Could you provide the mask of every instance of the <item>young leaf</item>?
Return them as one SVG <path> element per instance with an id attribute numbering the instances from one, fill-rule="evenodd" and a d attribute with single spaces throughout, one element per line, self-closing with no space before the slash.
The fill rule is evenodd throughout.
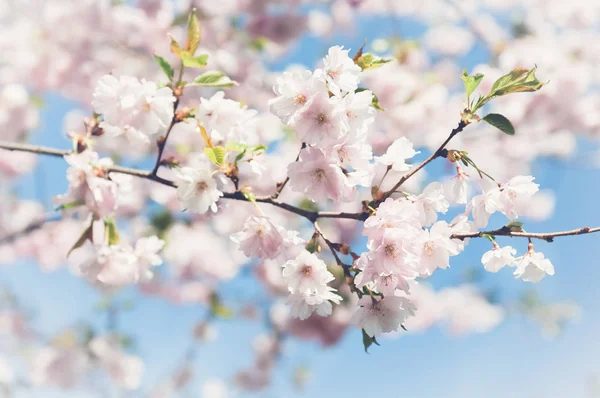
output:
<path id="1" fill-rule="evenodd" d="M 110 245 L 115 245 L 119 243 L 120 238 L 117 229 L 115 221 L 111 218 L 106 217 L 104 221 L 105 227 L 105 233 L 107 237 L 108 243 Z"/>
<path id="2" fill-rule="evenodd" d="M 511 122 L 503 115 L 494 113 L 490 113 L 481 119 L 493 126 L 497 128 L 503 132 L 508 135 L 514 135 L 515 131 L 513 126 Z"/>
<path id="3" fill-rule="evenodd" d="M 171 52 L 179 57 L 182 51 L 182 50 L 179 44 L 173 36 L 169 35 L 171 42 L 170 46 Z"/>
<path id="4" fill-rule="evenodd" d="M 213 146 L 212 140 L 208 134 L 205 128 L 201 125 L 200 121 L 197 121 L 197 126 L 198 124 L 199 129 L 204 140 L 206 145 L 210 148 L 214 147 Z"/>
<path id="5" fill-rule="evenodd" d="M 484 75 L 479 73 L 472 76 L 469 76 L 467 71 L 468 70 L 464 69 L 462 74 L 461 75 L 468 98 L 469 97 L 477 87 L 481 81 L 484 76 Z"/>
<path id="6" fill-rule="evenodd" d="M 194 79 L 193 84 L 194 85 L 204 86 L 208 87 L 227 88 L 231 87 L 237 83 L 226 76 L 221 72 L 217 71 L 208 71 Z"/>
<path id="7" fill-rule="evenodd" d="M 523 232 L 523 228 L 521 227 L 525 224 L 522 222 L 512 221 L 507 224 L 503 227 L 513 232 Z"/>
<path id="8" fill-rule="evenodd" d="M 226 149 L 230 151 L 240 152 L 245 151 L 248 147 L 247 145 L 242 143 L 231 141 L 226 144 Z"/>
<path id="9" fill-rule="evenodd" d="M 157 61 L 161 69 L 170 81 L 173 81 L 174 71 L 172 67 L 166 59 L 156 54 L 155 53 L 154 57 Z"/>
<path id="10" fill-rule="evenodd" d="M 193 56 L 199 45 L 201 37 L 200 25 L 196 13 L 195 8 L 189 15 L 188 20 L 188 25 L 187 40 L 185 48 L 185 51 L 189 52 Z"/>
<path id="11" fill-rule="evenodd" d="M 211 314 L 216 317 L 225 318 L 223 319 L 228 319 L 232 318 L 233 314 L 231 310 L 227 307 L 222 304 L 220 299 L 217 294 L 212 293 L 210 297 L 210 306 Z"/>
<path id="12" fill-rule="evenodd" d="M 201 68 L 207 66 L 208 54 L 203 54 L 195 57 L 190 52 L 184 51 L 180 53 L 181 59 L 185 67 L 197 68 Z"/>
<path id="13" fill-rule="evenodd" d="M 390 62 L 392 59 L 385 59 L 377 57 L 370 53 L 365 53 L 359 57 L 355 62 L 359 66 L 360 66 L 362 70 L 375 69 L 380 67 L 386 63 Z"/>
<path id="14" fill-rule="evenodd" d="M 220 167 L 224 164 L 225 154 L 226 156 L 226 150 L 224 147 L 220 146 L 216 146 L 211 148 L 209 147 L 205 147 L 204 150 L 209 160 L 216 165 Z"/>
<path id="15" fill-rule="evenodd" d="M 379 345 L 381 345 L 377 342 L 375 337 L 371 337 L 366 333 L 364 329 L 362 329 L 362 339 L 365 352 L 368 353 L 368 348 L 373 344 Z"/>

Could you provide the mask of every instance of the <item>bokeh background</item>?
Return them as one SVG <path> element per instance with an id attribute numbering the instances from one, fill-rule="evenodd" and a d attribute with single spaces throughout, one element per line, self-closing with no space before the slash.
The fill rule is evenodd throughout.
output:
<path id="1" fill-rule="evenodd" d="M 112 303 L 126 303 L 116 316 L 119 331 L 131 338 L 131 350 L 146 363 L 140 390 L 121 396 L 147 396 L 187 358 L 194 375 L 189 384 L 174 396 L 215 396 L 206 386 L 218 379 L 230 386 L 229 396 L 278 397 L 575 397 L 600 397 L 600 290 L 596 285 L 600 278 L 598 235 L 558 238 L 553 243 L 539 242 L 535 247 L 552 260 L 557 273 L 535 285 L 518 282 L 506 268 L 497 274 L 483 274 L 480 259 L 489 246 L 488 241 L 471 242 L 465 253 L 453 259 L 450 269 L 438 272 L 427 281 L 436 289 L 468 283 L 476 284 L 507 311 L 504 322 L 486 333 L 457 336 L 443 327 L 435 327 L 419 333 L 400 333 L 380 339 L 381 347 L 372 346 L 367 355 L 363 349 L 360 330 L 349 328 L 336 346 L 324 347 L 318 343 L 292 338 L 286 340 L 269 388 L 253 393 L 237 390 L 230 385 L 235 368 L 252 365 L 252 340 L 268 328 L 264 322 L 239 318 L 214 320 L 212 324 L 216 337 L 210 342 L 195 341 L 191 332 L 209 310 L 201 305 L 175 305 L 160 297 L 143 294 L 136 288 L 126 288 L 112 297 Z M 110 321 L 104 296 L 82 279 L 74 277 L 66 268 L 46 273 L 32 260 L 21 259 L 0 269 L 0 285 L 16 299 L 36 330 L 46 336 L 56 335 L 69 326 L 88 324 L 99 330 L 107 328 Z M 554 213 L 544 221 L 527 220 L 526 229 L 532 231 L 556 231 L 600 224 L 598 205 L 600 172 L 594 165 L 597 145 L 593 138 L 576 136 L 577 151 L 559 159 L 546 157 L 535 159 L 530 170 L 542 188 L 554 191 Z M 309 29 L 286 46 L 286 52 L 265 62 L 275 71 L 282 71 L 296 63 L 312 69 L 332 44 L 357 50 L 367 38 L 367 50 L 379 39 L 395 38 L 423 43 L 431 26 L 413 16 L 383 12 L 378 15 L 356 14 L 350 29 L 337 29 L 325 35 L 316 34 L 320 25 L 328 23 L 314 16 L 315 11 L 328 15 L 330 4 L 299 6 L 298 14 L 312 16 L 314 29 Z M 44 90 L 41 94 L 40 123 L 30 135 L 29 142 L 68 149 L 70 143 L 64 132 L 64 116 L 75 109 L 90 112 L 80 101 L 71 100 L 56 90 Z M 39 200 L 52 212 L 52 197 L 66 191 L 65 164 L 61 159 L 40 158 L 34 171 L 4 186 L 22 198 Z M 235 280 L 224 284 L 222 294 L 226 301 L 240 303 L 260 295 L 260 287 L 246 268 Z M 469 50 L 452 60 L 460 70 L 491 62 L 496 54 L 481 37 L 475 36 Z M 25 386 L 14 391 L 16 397 L 69 397 L 90 396 L 88 391 Z M 523 309 L 529 304 L 537 307 L 564 305 L 567 309 L 564 318 L 551 312 L 536 318 Z M 499 26 L 509 31 L 515 23 L 515 10 L 495 13 Z M 447 172 L 443 164 L 434 164 L 428 172 L 433 179 Z M 97 396 L 112 396 L 114 390 L 97 388 Z M 539 59 L 539 75 L 544 77 L 544 59 Z M 514 241 L 512 245 L 523 250 L 526 243 Z M 591 47 L 600 47 L 600 41 L 587 43 Z M 553 52 L 552 45 L 542 51 Z"/>

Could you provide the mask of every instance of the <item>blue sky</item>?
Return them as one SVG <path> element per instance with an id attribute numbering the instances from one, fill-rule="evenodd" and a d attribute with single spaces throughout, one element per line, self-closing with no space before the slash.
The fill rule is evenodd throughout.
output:
<path id="1" fill-rule="evenodd" d="M 541 338 L 539 328 L 520 316 L 509 317 L 505 323 L 490 333 L 455 339 L 438 329 L 397 339 L 381 339 L 382 347 L 372 347 L 369 355 L 364 353 L 359 330 L 350 330 L 337 347 L 325 349 L 311 343 L 290 341 L 275 375 L 272 389 L 252 396 L 267 397 L 365 397 L 585 397 L 585 386 L 589 377 L 600 374 L 600 320 L 597 304 L 600 299 L 600 290 L 594 285 L 600 278 L 598 235 L 557 239 L 553 244 L 540 242 L 535 245 L 552 260 L 557 274 L 534 286 L 514 280 L 509 270 L 483 276 L 482 285 L 500 287 L 502 302 L 514 301 L 525 289 L 533 287 L 547 301 L 575 300 L 584 310 L 580 323 L 569 325 L 558 339 L 549 341 Z M 34 318 L 36 326 L 50 334 L 81 321 L 90 322 L 102 329 L 105 323 L 104 314 L 92 311 L 101 296 L 65 270 L 49 274 L 40 272 L 30 261 L 22 261 L 13 266 L 0 269 L 0 282 L 16 292 L 25 308 L 35 309 Z M 205 310 L 197 306 L 175 307 L 161 299 L 139 295 L 131 288 L 121 293 L 118 297 L 134 299 L 135 307 L 120 318 L 120 329 L 136 338 L 136 350 L 146 362 L 145 385 L 151 385 L 167 375 L 183 356 L 190 341 L 190 332 L 196 322 L 203 317 Z M 538 223 L 526 223 L 529 231 L 550 231 L 600 225 L 597 194 L 600 170 L 582 168 L 574 159 L 566 161 L 540 160 L 535 163 L 533 173 L 541 187 L 554 190 L 558 196 L 553 219 Z M 216 322 L 220 337 L 215 343 L 197 346 L 197 356 L 194 361 L 197 380 L 189 391 L 189 396 L 197 396 L 202 381 L 215 377 L 227 379 L 241 366 L 250 366 L 252 360 L 251 341 L 264 328 L 260 323 L 235 320 Z M 279 68 L 291 62 L 311 65 L 324 54 L 329 44 L 341 44 L 356 49 L 366 37 L 370 40 L 396 32 L 406 38 L 419 37 L 424 27 L 411 21 L 376 18 L 363 21 L 354 36 L 333 37 L 324 41 L 305 37 L 294 50 L 274 67 Z M 37 177 L 27 177 L 18 186 L 23 197 L 46 198 L 65 191 L 64 163 L 59 159 L 42 158 Z M 76 105 L 49 93 L 42 114 L 42 124 L 34 138 L 36 143 L 67 148 L 69 144 L 62 134 L 62 117 Z M 467 269 L 480 265 L 481 254 L 488 249 L 488 243 L 480 241 L 470 243 L 466 253 L 454 259 L 451 269 L 438 272 L 431 280 L 437 288 L 461 282 Z M 296 366 L 308 367 L 311 373 L 310 382 L 303 391 L 294 391 L 290 379 Z M 469 68 L 489 58 L 485 49 L 478 45 L 458 66 Z M 510 242 L 523 251 L 527 242 Z M 47 392 L 33 396 L 51 396 Z M 586 147 L 588 142 L 580 142 L 580 147 Z"/>

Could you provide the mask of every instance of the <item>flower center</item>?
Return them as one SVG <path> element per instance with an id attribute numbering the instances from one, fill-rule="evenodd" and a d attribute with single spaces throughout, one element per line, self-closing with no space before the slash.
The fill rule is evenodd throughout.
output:
<path id="1" fill-rule="evenodd" d="M 312 275 L 312 266 L 308 265 L 303 265 L 300 271 L 303 276 L 308 277 Z"/>
<path id="2" fill-rule="evenodd" d="M 335 79 L 340 75 L 340 70 L 338 69 L 334 69 L 336 70 L 328 70 L 328 72 L 327 73 L 330 78 Z"/>
<path id="3" fill-rule="evenodd" d="M 144 104 L 144 109 L 146 112 L 150 112 L 151 108 L 151 107 L 150 103 L 146 101 Z"/>
<path id="4" fill-rule="evenodd" d="M 509 191 L 508 194 L 511 199 L 516 199 L 517 197 L 517 193 L 514 191 Z"/>
<path id="5" fill-rule="evenodd" d="M 322 125 L 326 124 L 327 122 L 327 116 L 323 113 L 319 113 L 317 116 L 316 120 L 317 124 Z"/>
<path id="6" fill-rule="evenodd" d="M 196 183 L 196 190 L 199 192 L 203 192 L 207 190 L 208 188 L 208 184 L 204 181 L 200 181 Z"/>
<path id="7" fill-rule="evenodd" d="M 433 242 L 431 241 L 426 241 L 423 246 L 424 248 L 425 254 L 430 257 L 432 257 L 435 246 Z"/>
<path id="8" fill-rule="evenodd" d="M 320 168 L 319 168 L 314 171 L 314 175 L 317 181 L 322 181 L 325 177 L 326 174 L 324 169 Z"/>
<path id="9" fill-rule="evenodd" d="M 303 94 L 299 94 L 294 97 L 294 100 L 296 104 L 300 104 L 302 105 L 306 103 L 307 99 L 305 95 Z"/>
<path id="10" fill-rule="evenodd" d="M 395 258 L 398 256 L 398 252 L 397 248 L 395 244 L 387 244 L 384 246 L 384 250 L 387 257 Z"/>

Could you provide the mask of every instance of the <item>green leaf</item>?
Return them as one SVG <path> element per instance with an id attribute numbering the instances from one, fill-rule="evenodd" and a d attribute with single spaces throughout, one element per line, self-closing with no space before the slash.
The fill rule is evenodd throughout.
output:
<path id="1" fill-rule="evenodd" d="M 366 333 L 364 329 L 360 329 L 362 330 L 362 339 L 365 352 L 368 353 L 368 349 L 372 344 L 376 344 L 377 346 L 381 345 L 377 342 L 375 337 L 371 337 Z"/>
<path id="2" fill-rule="evenodd" d="M 180 56 L 184 66 L 194 68 L 201 68 L 207 66 L 208 54 L 203 54 L 195 57 L 190 53 L 185 51 L 180 53 Z"/>
<path id="3" fill-rule="evenodd" d="M 179 44 L 173 36 L 169 35 L 169 36 L 171 40 L 170 48 L 171 52 L 179 57 L 180 57 L 183 50 L 181 48 Z"/>
<path id="4" fill-rule="evenodd" d="M 479 99 L 473 110 L 473 113 L 492 99 L 496 97 L 502 96 L 513 93 L 538 91 L 544 84 L 537 79 L 535 75 L 536 67 L 532 68 L 534 69 L 529 70 L 525 68 L 516 68 L 512 71 L 496 80 L 490 91 L 486 96 Z"/>
<path id="5" fill-rule="evenodd" d="M 477 87 L 481 81 L 484 76 L 484 75 L 479 73 L 472 76 L 469 76 L 467 71 L 468 70 L 464 69 L 462 75 L 461 73 L 461 78 L 463 79 L 465 90 L 467 94 L 467 96 L 470 96 Z"/>
<path id="6" fill-rule="evenodd" d="M 245 151 L 248 147 L 248 145 L 242 143 L 231 141 L 226 144 L 226 149 L 230 151 L 240 152 Z"/>
<path id="7" fill-rule="evenodd" d="M 58 206 L 56 209 L 57 211 L 62 210 L 66 210 L 81 206 L 85 204 L 85 201 L 73 201 L 75 202 L 71 202 Z"/>
<path id="8" fill-rule="evenodd" d="M 225 156 L 227 152 L 225 148 L 221 146 L 217 146 L 213 147 L 205 147 L 204 150 L 207 156 L 211 162 L 220 167 L 224 164 L 224 162 Z"/>
<path id="9" fill-rule="evenodd" d="M 233 316 L 233 312 L 227 307 L 222 304 L 220 299 L 218 295 L 213 293 L 210 297 L 210 304 L 211 314 L 216 317 L 227 319 L 231 319 Z"/>
<path id="10" fill-rule="evenodd" d="M 521 227 L 525 224 L 522 222 L 512 221 L 510 222 L 503 227 L 507 229 L 508 229 L 512 232 L 523 232 L 523 228 Z"/>
<path id="11" fill-rule="evenodd" d="M 503 132 L 508 135 L 515 135 L 515 130 L 511 122 L 503 115 L 494 113 L 490 113 L 481 119 L 493 126 L 497 128 Z"/>
<path id="12" fill-rule="evenodd" d="M 365 53 L 358 57 L 358 59 L 354 62 L 359 66 L 360 66 L 362 70 L 374 69 L 378 68 L 387 63 L 393 60 L 389 59 L 384 59 L 376 56 L 370 53 Z"/>
<path id="13" fill-rule="evenodd" d="M 154 57 L 157 61 L 161 69 L 166 76 L 171 82 L 173 80 L 174 72 L 173 68 L 166 59 L 154 53 Z"/>
<path id="14" fill-rule="evenodd" d="M 193 80 L 193 85 L 196 85 L 209 87 L 228 88 L 238 84 L 222 73 L 223 72 L 216 71 L 207 71 Z"/>
<path id="15" fill-rule="evenodd" d="M 193 56 L 199 45 L 201 37 L 201 33 L 200 26 L 198 19 L 196 15 L 196 11 L 195 9 L 191 11 L 188 17 L 188 23 L 187 40 L 185 48 L 185 51 L 189 52 Z"/>
<path id="16" fill-rule="evenodd" d="M 120 239 L 120 238 L 114 219 L 108 217 L 104 219 L 105 228 L 105 232 L 108 242 L 109 245 L 115 245 L 119 243 Z"/>
<path id="17" fill-rule="evenodd" d="M 71 252 L 78 248 L 80 248 L 84 244 L 86 240 L 93 242 L 93 219 L 92 219 L 89 224 L 83 232 L 79 238 L 67 253 L 67 258 L 71 253 Z"/>
<path id="18" fill-rule="evenodd" d="M 162 210 L 152 216 L 151 220 L 151 224 L 155 230 L 157 235 L 162 239 L 175 221 L 171 212 L 166 210 Z"/>

